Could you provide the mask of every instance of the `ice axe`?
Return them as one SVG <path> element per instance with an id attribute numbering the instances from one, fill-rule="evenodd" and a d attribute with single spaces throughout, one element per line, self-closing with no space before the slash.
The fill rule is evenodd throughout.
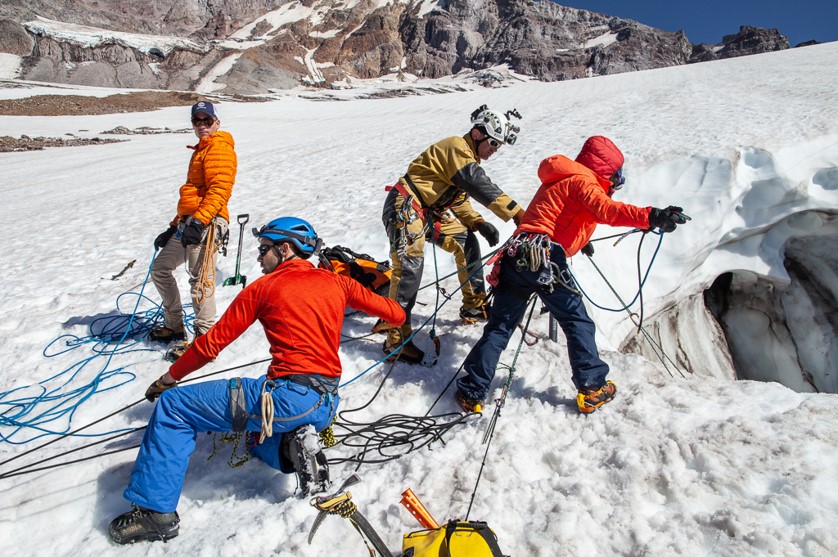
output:
<path id="1" fill-rule="evenodd" d="M 241 284 L 243 289 L 246 284 L 247 277 L 240 274 L 240 267 L 241 255 L 244 233 L 244 227 L 249 219 L 249 214 L 241 214 L 237 216 L 237 221 L 240 225 L 240 231 L 237 252 L 235 273 L 235 277 L 230 277 L 224 280 L 223 286 L 229 286 Z"/>

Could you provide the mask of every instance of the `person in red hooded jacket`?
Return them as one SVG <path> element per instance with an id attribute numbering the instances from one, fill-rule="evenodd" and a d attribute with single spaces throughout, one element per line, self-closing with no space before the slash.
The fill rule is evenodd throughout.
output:
<path id="1" fill-rule="evenodd" d="M 586 247 L 598 223 L 647 229 L 657 228 L 669 233 L 687 220 L 680 207 L 671 206 L 665 209 L 633 206 L 613 200 L 611 195 L 625 183 L 622 174 L 624 156 L 612 141 L 602 136 L 594 136 L 587 139 L 575 161 L 558 154 L 540 162 L 538 174 L 542 183 L 525 213 L 511 243 L 507 244 L 503 257 L 488 280 L 495 285 L 492 311 L 481 338 L 468 354 L 463 366 L 467 375 L 457 380 L 456 400 L 465 411 L 480 411 L 494 375 L 500 355 L 523 316 L 530 296 L 535 292 L 561 327 L 566 337 L 573 382 L 578 390 L 577 403 L 580 412 L 589 413 L 613 399 L 616 393 L 616 386 L 606 378 L 610 368 L 599 356 L 595 340 L 595 325 L 588 315 L 567 267 L 567 259 L 580 251 L 590 254 Z"/>

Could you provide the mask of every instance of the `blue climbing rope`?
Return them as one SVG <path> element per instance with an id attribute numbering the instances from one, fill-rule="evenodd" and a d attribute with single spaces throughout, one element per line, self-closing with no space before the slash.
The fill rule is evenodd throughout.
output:
<path id="1" fill-rule="evenodd" d="M 69 431 L 74 415 L 82 405 L 94 396 L 117 388 L 134 380 L 136 376 L 124 366 L 110 369 L 113 357 L 117 354 L 155 350 L 137 347 L 162 317 L 162 308 L 143 294 L 156 256 L 155 252 L 139 292 L 125 292 L 117 298 L 117 314 L 92 319 L 88 327 L 89 335 L 83 337 L 69 334 L 61 335 L 49 343 L 42 352 L 46 358 L 52 358 L 88 345 L 92 354 L 51 376 L 36 383 L 0 392 L 0 441 L 16 445 L 23 444 L 48 435 L 62 435 Z M 100 370 L 87 383 L 76 385 L 86 367 L 105 358 Z M 131 296 L 137 296 L 130 314 L 121 311 L 122 299 Z M 117 430 L 100 433 L 75 434 L 80 437 L 95 437 L 113 434 L 127 430 Z M 152 309 L 138 311 L 142 301 L 150 302 Z M 34 432 L 34 436 L 19 440 L 24 434 Z M 191 313 L 188 322 L 195 318 Z"/>

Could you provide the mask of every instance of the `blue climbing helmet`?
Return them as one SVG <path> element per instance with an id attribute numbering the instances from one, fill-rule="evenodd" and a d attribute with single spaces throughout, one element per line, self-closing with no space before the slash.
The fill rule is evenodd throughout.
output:
<path id="1" fill-rule="evenodd" d="M 260 229 L 254 228 L 252 233 L 258 238 L 265 238 L 270 240 L 275 243 L 286 241 L 291 242 L 302 252 L 309 255 L 320 252 L 319 251 L 323 241 L 318 238 L 313 226 L 306 221 L 295 217 L 281 217 L 271 221 Z"/>

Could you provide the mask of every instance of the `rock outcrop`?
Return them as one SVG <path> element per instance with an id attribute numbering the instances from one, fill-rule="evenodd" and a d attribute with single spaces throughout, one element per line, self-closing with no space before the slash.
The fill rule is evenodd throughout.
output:
<path id="1" fill-rule="evenodd" d="M 219 90 L 235 93 L 262 93 L 296 86 L 300 83 L 336 87 L 350 79 L 376 78 L 390 73 L 438 79 L 465 70 L 479 70 L 504 65 L 514 72 L 546 80 L 561 80 L 642 70 L 789 48 L 788 41 L 777 31 L 743 26 L 738 34 L 724 37 L 722 46 L 692 45 L 684 34 L 661 31 L 630 20 L 563 6 L 547 0 L 394 0 L 386 4 L 370 0 L 229 0 L 224 2 L 152 0 L 129 2 L 83 0 L 48 2 L 44 0 L 8 0 L 0 6 L 0 51 L 22 56 L 19 77 L 27 79 L 117 87 Z"/>
<path id="2" fill-rule="evenodd" d="M 762 53 L 788 49 L 790 46 L 787 38 L 780 34 L 777 29 L 765 29 L 748 26 L 742 26 L 737 34 L 724 36 L 721 45 L 708 45 L 704 43 L 694 46 L 689 61 L 694 63 Z"/>

